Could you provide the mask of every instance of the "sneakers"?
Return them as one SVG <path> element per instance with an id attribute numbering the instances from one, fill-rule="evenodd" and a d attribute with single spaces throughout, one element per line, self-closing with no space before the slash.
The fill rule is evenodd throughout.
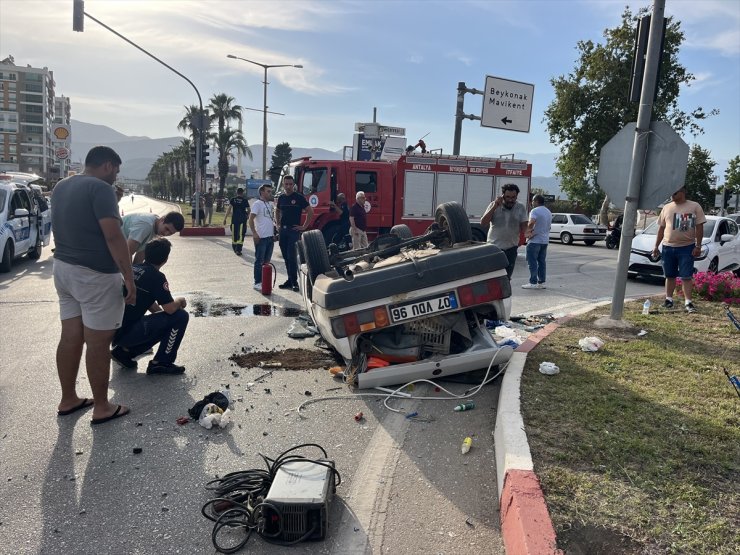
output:
<path id="1" fill-rule="evenodd" d="M 292 289 L 293 285 L 290 281 L 287 281 L 277 286 L 280 289 Z"/>
<path id="2" fill-rule="evenodd" d="M 293 284 L 292 287 L 292 291 L 297 292 L 301 291 L 300 290 L 299 286 L 297 284 Z"/>
<path id="3" fill-rule="evenodd" d="M 256 283 L 253 285 L 253 289 L 254 289 L 261 292 L 262 288 L 262 287 L 261 283 Z"/>
<path id="4" fill-rule="evenodd" d="M 685 303 L 685 308 L 686 312 L 690 314 L 698 312 L 694 305 L 690 300 L 686 305 Z"/>
<path id="5" fill-rule="evenodd" d="M 185 371 L 185 367 L 181 366 L 171 363 L 164 363 L 151 361 L 147 368 L 147 374 L 183 374 Z"/>
<path id="6" fill-rule="evenodd" d="M 541 289 L 546 288 L 541 284 L 537 284 L 527 283 L 523 285 L 522 284 L 522 289 Z"/>
<path id="7" fill-rule="evenodd" d="M 120 365 L 128 369 L 136 369 L 138 365 L 136 361 L 131 357 L 129 352 L 124 350 L 122 347 L 115 347 L 111 352 L 111 358 Z"/>
<path id="8" fill-rule="evenodd" d="M 663 306 L 664 309 L 672 309 L 674 308 L 674 304 L 672 300 L 668 299 L 665 299 Z"/>

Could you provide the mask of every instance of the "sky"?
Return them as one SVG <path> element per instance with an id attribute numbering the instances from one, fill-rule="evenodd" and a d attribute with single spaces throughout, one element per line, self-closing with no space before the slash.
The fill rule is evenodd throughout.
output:
<path id="1" fill-rule="evenodd" d="M 650 2 L 598 0 L 425 0 L 269 0 L 85 0 L 85 11 L 143 47 L 189 78 L 199 90 L 205 104 L 217 92 L 232 95 L 243 108 L 263 109 L 263 68 L 227 57 L 228 53 L 265 64 L 300 64 L 304 67 L 269 69 L 268 109 L 286 115 L 269 115 L 268 144 L 288 141 L 292 146 L 319 147 L 335 151 L 352 143 L 355 122 L 372 122 L 375 107 L 378 123 L 405 128 L 411 145 L 423 136 L 428 147 L 452 153 L 457 83 L 462 81 L 470 88 L 483 89 L 487 75 L 533 84 L 531 130 L 523 133 L 481 127 L 478 121 L 464 120 L 460 153 L 471 155 L 558 152 L 545 130 L 544 112 L 554 97 L 550 80 L 574 70 L 579 39 L 603 42 L 603 30 L 619 25 L 625 5 L 634 12 Z M 175 136 L 186 105 L 197 104 L 196 92 L 187 82 L 87 17 L 83 34 L 72 30 L 72 0 L 0 0 L 0 59 L 13 54 L 16 64 L 53 69 L 57 95 L 70 96 L 73 119 L 108 126 L 127 135 L 155 138 Z M 683 139 L 708 149 L 715 160 L 728 160 L 740 154 L 740 0 L 666 0 L 666 15 L 679 19 L 686 38 L 679 59 L 696 80 L 681 91 L 680 106 L 685 110 L 718 108 L 721 113 L 704 123 L 705 135 Z M 262 113 L 246 110 L 242 128 L 249 144 L 262 143 Z M 466 94 L 464 112 L 480 116 L 483 96 Z"/>

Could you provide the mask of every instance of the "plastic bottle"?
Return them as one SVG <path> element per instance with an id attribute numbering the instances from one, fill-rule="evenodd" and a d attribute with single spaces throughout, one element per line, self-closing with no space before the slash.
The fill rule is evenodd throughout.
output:
<path id="1" fill-rule="evenodd" d="M 650 299 L 646 299 L 643 305 L 642 315 L 648 315 L 651 306 L 651 302 Z"/>
<path id="2" fill-rule="evenodd" d="M 462 411 L 471 410 L 475 408 L 475 403 L 472 401 L 467 401 L 465 402 L 460 404 L 454 407 L 454 411 Z"/>
<path id="3" fill-rule="evenodd" d="M 469 452 L 472 445 L 472 438 L 470 437 L 466 437 L 463 442 L 461 446 L 461 454 L 465 454 Z"/>

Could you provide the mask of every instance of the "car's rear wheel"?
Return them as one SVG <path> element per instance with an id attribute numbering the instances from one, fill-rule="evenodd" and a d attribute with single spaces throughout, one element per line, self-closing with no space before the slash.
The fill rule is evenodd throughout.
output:
<path id="1" fill-rule="evenodd" d="M 37 235 L 36 243 L 33 249 L 29 251 L 27 255 L 31 259 L 35 260 L 40 258 L 42 253 L 43 244 L 42 243 L 41 236 Z"/>
<path id="2" fill-rule="evenodd" d="M 572 235 L 568 232 L 563 232 L 560 237 L 561 240 L 563 244 L 568 245 L 572 244 L 573 240 L 573 239 Z"/>
<path id="3" fill-rule="evenodd" d="M 718 258 L 714 258 L 710 263 L 708 268 L 708 272 L 711 273 L 717 273 L 719 268 L 719 263 Z"/>
<path id="4" fill-rule="evenodd" d="M 13 248 L 12 244 L 10 240 L 8 240 L 5 245 L 0 263 L 0 273 L 5 273 L 10 271 L 12 267 L 13 255 Z"/>
<path id="5" fill-rule="evenodd" d="M 597 242 L 594 240 L 584 240 L 584 243 L 588 246 L 592 246 Z"/>
<path id="6" fill-rule="evenodd" d="M 435 215 L 435 221 L 442 229 L 447 231 L 449 235 L 449 244 L 452 245 L 459 243 L 470 241 L 472 237 L 471 227 L 466 213 L 463 207 L 459 204 L 455 202 L 447 202 L 438 206 Z"/>
<path id="7" fill-rule="evenodd" d="M 311 286 L 319 275 L 327 272 L 331 267 L 323 235 L 320 230 L 310 230 L 303 233 L 301 239 Z"/>

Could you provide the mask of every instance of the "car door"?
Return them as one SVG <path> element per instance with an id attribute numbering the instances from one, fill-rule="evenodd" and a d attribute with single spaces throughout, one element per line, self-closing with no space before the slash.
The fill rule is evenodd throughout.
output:
<path id="1" fill-rule="evenodd" d="M 740 267 L 740 227 L 732 219 L 722 220 L 720 225 L 723 229 L 721 231 L 725 234 L 733 235 L 733 239 L 720 247 L 721 251 L 720 258 L 720 269 L 725 268 L 731 268 L 736 269 Z M 717 238 L 721 238 L 721 233 L 718 233 Z"/>
<path id="2" fill-rule="evenodd" d="M 18 256 L 25 253 L 33 246 L 31 241 L 36 239 L 36 234 L 31 232 L 32 208 L 30 198 L 25 190 L 18 189 L 14 191 L 11 197 L 10 210 L 8 216 L 8 223 L 10 224 L 14 238 L 15 248 L 15 255 Z M 17 210 L 25 210 L 25 215 L 16 216 Z"/>
<path id="3" fill-rule="evenodd" d="M 567 223 L 567 215 L 563 214 L 553 214 L 550 232 L 549 238 L 559 240 L 560 238 L 560 234 L 564 227 Z"/>

